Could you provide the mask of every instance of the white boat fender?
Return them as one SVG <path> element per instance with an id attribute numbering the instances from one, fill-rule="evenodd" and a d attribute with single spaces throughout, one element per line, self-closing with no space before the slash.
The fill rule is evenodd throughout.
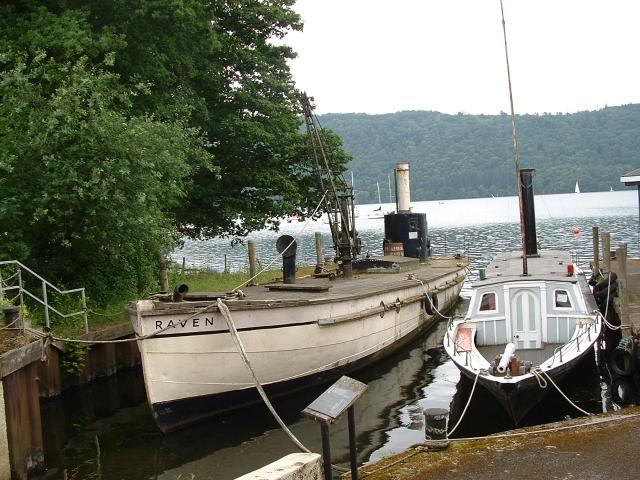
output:
<path id="1" fill-rule="evenodd" d="M 505 349 L 501 359 L 497 367 L 497 371 L 502 374 L 505 373 L 510 363 L 512 355 L 516 352 L 516 345 L 510 341 L 505 347 Z"/>

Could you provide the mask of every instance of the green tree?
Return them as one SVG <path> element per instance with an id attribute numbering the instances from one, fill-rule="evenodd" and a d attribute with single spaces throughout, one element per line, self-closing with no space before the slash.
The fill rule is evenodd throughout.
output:
<path id="1" fill-rule="evenodd" d="M 107 287 L 141 290 L 149 284 L 158 249 L 173 247 L 176 226 L 193 236 L 242 235 L 265 226 L 277 228 L 279 216 L 314 208 L 323 193 L 315 188 L 305 135 L 300 130 L 299 92 L 294 88 L 287 63 L 295 52 L 276 41 L 292 29 L 302 28 L 299 17 L 291 8 L 294 0 L 231 0 L 225 1 L 177 0 L 9 0 L 0 4 L 0 65 L 2 104 L 0 111 L 0 222 L 18 227 L 4 230 L 0 255 L 25 260 L 53 279 L 93 286 L 94 293 L 107 291 Z M 328 134 L 338 171 L 343 171 L 349 159 L 336 136 Z"/>
<path id="2" fill-rule="evenodd" d="M 106 301 L 114 291 L 141 291 L 153 283 L 158 249 L 171 247 L 174 221 L 171 210 L 185 195 L 189 188 L 192 158 L 197 156 L 202 164 L 208 164 L 211 159 L 199 134 L 178 122 L 160 122 L 149 116 L 124 114 L 129 97 L 119 88 L 117 75 L 89 65 L 84 57 L 75 62 L 57 62 L 43 54 L 36 54 L 32 60 L 27 56 L 3 54 L 0 67 L 0 191 L 0 258 L 17 258 L 50 277 L 65 284 L 86 285 L 95 300 Z"/>

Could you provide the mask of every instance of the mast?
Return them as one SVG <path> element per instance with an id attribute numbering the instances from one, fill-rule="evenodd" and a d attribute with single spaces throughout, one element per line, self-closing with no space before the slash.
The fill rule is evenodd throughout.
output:
<path id="1" fill-rule="evenodd" d="M 527 238 L 525 226 L 523 195 L 521 179 L 520 166 L 519 141 L 514 110 L 513 98 L 510 71 L 507 42 L 506 29 L 506 25 L 504 15 L 503 1 L 500 0 L 501 13 L 506 63 L 511 114 L 512 135 L 514 150 L 514 160 L 516 172 L 518 198 L 519 202 L 521 239 L 522 247 L 523 276 L 528 275 L 527 254 Z"/>
<path id="2" fill-rule="evenodd" d="M 354 221 L 355 215 L 354 193 L 353 186 L 349 187 L 342 175 L 334 170 L 335 166 L 326 147 L 326 143 L 317 118 L 313 112 L 312 99 L 304 93 L 301 100 L 303 109 L 306 127 L 316 174 L 320 187 L 325 194 L 325 210 L 329 217 L 329 223 L 337 261 L 341 267 L 342 275 L 349 279 L 352 275 L 352 263 L 360 252 L 361 243 L 356 230 Z"/>

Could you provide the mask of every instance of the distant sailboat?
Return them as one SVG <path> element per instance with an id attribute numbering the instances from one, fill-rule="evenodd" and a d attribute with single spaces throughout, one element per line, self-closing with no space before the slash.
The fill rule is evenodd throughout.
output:
<path id="1" fill-rule="evenodd" d="M 613 192 L 614 191 L 612 187 L 613 186 L 610 186 L 610 190 L 608 191 Z"/>
<path id="2" fill-rule="evenodd" d="M 580 190 L 578 181 L 576 181 L 575 186 L 575 193 L 577 194 L 581 193 Z"/>
<path id="3" fill-rule="evenodd" d="M 384 213 L 382 210 L 380 191 L 379 182 L 375 182 L 377 183 L 377 189 L 379 204 L 378 208 L 374 209 L 371 213 L 368 214 L 368 218 L 373 219 L 385 218 L 384 217 Z"/>

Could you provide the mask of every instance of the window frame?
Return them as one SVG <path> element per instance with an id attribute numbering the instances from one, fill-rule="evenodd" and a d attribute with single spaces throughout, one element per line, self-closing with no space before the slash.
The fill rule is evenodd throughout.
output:
<path id="1" fill-rule="evenodd" d="M 498 296 L 497 292 L 492 290 L 493 291 L 487 291 L 482 293 L 478 305 L 477 312 L 480 314 L 486 314 L 495 313 L 499 311 L 498 304 Z M 486 295 L 494 295 L 494 309 L 488 309 L 482 310 L 482 301 Z"/>
<path id="2" fill-rule="evenodd" d="M 553 306 L 554 310 L 573 310 L 574 308 L 571 296 L 568 289 L 564 288 L 554 288 L 553 293 Z M 558 291 L 563 291 L 566 293 L 569 306 L 558 306 L 557 303 L 557 298 L 556 296 Z"/>

